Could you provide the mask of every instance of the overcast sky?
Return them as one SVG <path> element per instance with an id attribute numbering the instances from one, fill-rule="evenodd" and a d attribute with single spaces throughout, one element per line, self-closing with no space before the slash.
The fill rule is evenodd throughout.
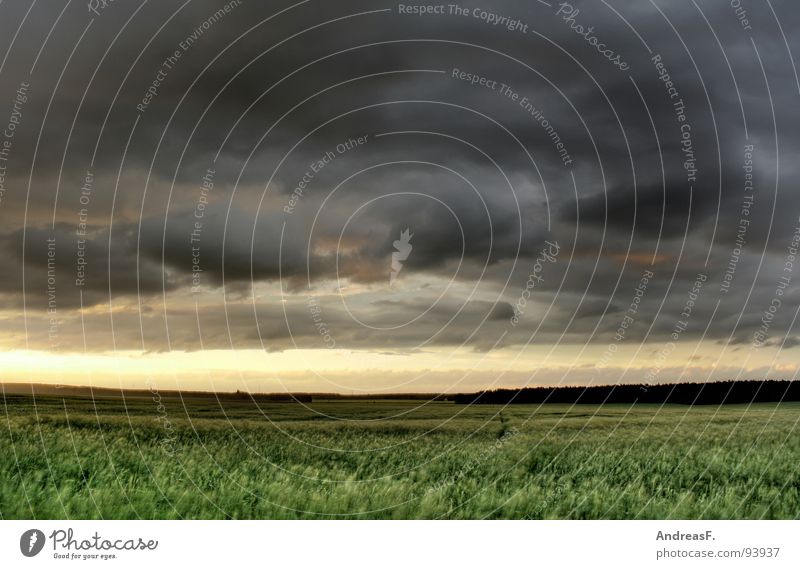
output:
<path id="1" fill-rule="evenodd" d="M 458 391 L 492 386 L 793 377 L 800 346 L 795 320 L 800 302 L 800 261 L 792 257 L 800 241 L 800 84 L 792 57 L 800 54 L 800 10 L 790 1 L 717 1 L 465 2 L 457 5 L 378 2 L 132 1 L 83 2 L 6 0 L 0 3 L 0 290 L 1 380 L 140 385 L 152 381 L 194 388 L 273 390 Z"/>

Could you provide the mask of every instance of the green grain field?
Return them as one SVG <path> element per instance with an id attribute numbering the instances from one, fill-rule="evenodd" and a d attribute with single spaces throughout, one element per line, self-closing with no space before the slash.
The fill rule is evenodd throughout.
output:
<path id="1" fill-rule="evenodd" d="M 232 401 L 137 398 L 97 400 L 74 398 L 8 396 L 0 404 L 0 516 L 4 518 L 150 519 L 419 518 L 473 519 L 488 518 L 646 518 L 797 518 L 800 513 L 800 468 L 799 405 L 794 403 L 720 407 L 547 405 L 463 406 L 445 402 L 395 401 L 315 401 L 308 404 Z"/>

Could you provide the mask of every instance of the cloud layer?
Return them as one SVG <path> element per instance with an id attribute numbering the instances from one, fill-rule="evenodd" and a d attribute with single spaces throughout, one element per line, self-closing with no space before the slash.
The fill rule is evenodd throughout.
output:
<path id="1" fill-rule="evenodd" d="M 529 345 L 573 345 L 580 366 L 585 345 L 641 344 L 644 353 L 672 342 L 696 343 L 704 354 L 720 356 L 764 333 L 764 342 L 794 347 L 800 273 L 793 256 L 800 219 L 797 106 L 800 88 L 792 55 L 798 53 L 800 13 L 789 1 L 749 9 L 745 27 L 728 3 L 597 2 L 468 2 L 422 15 L 406 14 L 403 5 L 352 0 L 344 2 L 113 3 L 93 14 L 83 5 L 0 5 L 0 125 L 5 127 L 0 236 L 0 302 L 6 327 L 5 347 L 90 351 L 121 349 L 167 350 L 336 348 L 411 353 L 428 345 L 517 352 Z M 413 235 L 398 278 L 390 281 L 395 242 L 407 228 Z M 546 243 L 558 243 L 558 258 L 541 264 Z M 647 272 L 653 272 L 637 302 L 637 290 Z"/>

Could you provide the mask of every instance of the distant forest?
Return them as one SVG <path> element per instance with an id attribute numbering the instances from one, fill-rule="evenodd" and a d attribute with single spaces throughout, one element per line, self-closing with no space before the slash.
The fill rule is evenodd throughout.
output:
<path id="1" fill-rule="evenodd" d="M 578 386 L 519 388 L 457 394 L 405 393 L 341 394 L 329 393 L 251 393 L 244 391 L 222 392 L 128 389 L 40 384 L 0 384 L 0 401 L 9 396 L 23 396 L 102 399 L 149 398 L 188 400 L 216 400 L 220 402 L 249 401 L 272 403 L 309 403 L 313 401 L 361 401 L 404 400 L 453 402 L 457 404 L 532 404 L 551 403 L 574 404 L 633 403 L 701 405 L 742 404 L 761 402 L 800 401 L 800 382 L 781 380 L 760 381 L 756 380 L 648 385 L 613 385 L 582 387 Z"/>
<path id="2" fill-rule="evenodd" d="M 744 381 L 726 381 L 703 383 L 689 383 L 650 385 L 629 385 L 577 387 L 539 387 L 516 389 L 501 389 L 470 394 L 459 394 L 451 397 L 457 404 L 531 404 L 544 403 L 591 404 L 616 403 L 631 404 L 635 403 L 701 405 L 740 404 L 763 402 L 800 401 L 800 383 L 786 380 L 771 380 L 767 381 L 748 380 Z"/>

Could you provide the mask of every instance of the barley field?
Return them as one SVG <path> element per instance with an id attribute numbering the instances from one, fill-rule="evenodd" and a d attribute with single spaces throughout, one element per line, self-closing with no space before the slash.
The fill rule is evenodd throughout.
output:
<path id="1" fill-rule="evenodd" d="M 734 406 L 563 405 L 467 406 L 445 402 L 397 401 L 315 401 L 307 404 L 197 399 L 103 399 L 8 396 L 0 406 L 0 516 L 4 519 L 36 518 L 107 519 L 328 519 L 335 518 L 402 519 L 563 518 L 598 519 L 797 518 L 800 513 L 800 439 L 798 435 L 799 403 Z"/>

